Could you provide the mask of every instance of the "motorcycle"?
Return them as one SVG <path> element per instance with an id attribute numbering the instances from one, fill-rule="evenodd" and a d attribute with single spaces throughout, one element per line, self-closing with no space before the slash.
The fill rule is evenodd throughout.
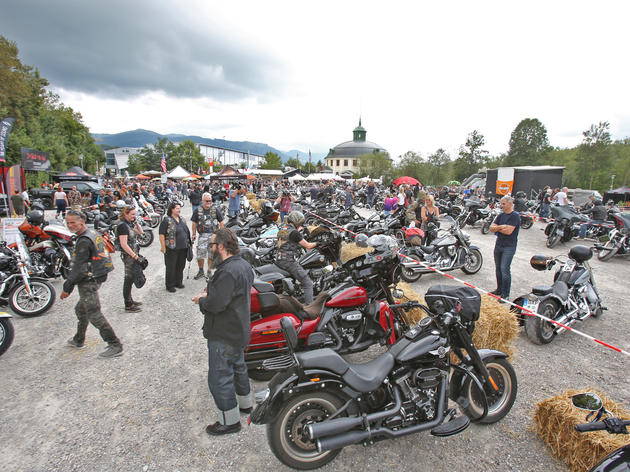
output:
<path id="1" fill-rule="evenodd" d="M 560 241 L 567 242 L 578 235 L 579 231 L 580 225 L 587 217 L 578 213 L 572 208 L 568 206 L 552 206 L 551 211 L 553 219 L 546 227 L 544 232 L 547 237 L 546 245 L 549 249 L 555 247 Z"/>
<path id="2" fill-rule="evenodd" d="M 326 275 L 326 287 L 334 287 L 318 295 L 312 304 L 304 306 L 292 297 L 277 295 L 269 283 L 255 283 L 251 292 L 251 339 L 244 356 L 251 378 L 268 380 L 276 371 L 286 368 L 292 361 L 280 324 L 284 317 L 298 330 L 299 350 L 310 350 L 328 346 L 332 351 L 344 354 L 361 351 L 376 343 L 392 344 L 405 333 L 408 327 L 407 319 L 402 310 L 412 308 L 415 304 L 395 304 L 393 287 L 399 280 L 399 273 L 395 240 L 386 236 L 373 236 L 366 242 L 376 250 L 348 261 L 342 267 Z"/>
<path id="3" fill-rule="evenodd" d="M 53 278 L 61 276 L 65 279 L 69 273 L 71 264 L 71 252 L 74 244 L 73 239 L 73 235 L 66 227 L 59 225 L 49 225 L 42 221 L 41 223 L 28 216 L 18 228 L 24 237 L 34 265 L 44 268 L 44 275 L 49 278 Z"/>
<path id="4" fill-rule="evenodd" d="M 596 288 L 592 270 L 587 261 L 592 257 L 592 249 L 583 245 L 573 246 L 569 252 L 567 260 L 539 255 L 533 256 L 530 261 L 532 268 L 539 271 L 550 270 L 557 264 L 561 264 L 555 274 L 553 286 L 538 286 L 533 288 L 531 293 L 519 297 L 514 300 L 515 304 L 523 307 L 532 312 L 537 313 L 564 325 L 569 326 L 578 321 L 583 321 L 591 316 L 599 317 L 606 308 L 602 304 Z M 525 328 L 527 336 L 534 344 L 548 344 L 558 335 L 566 329 L 535 316 L 528 316 L 519 309 L 515 310 Z"/>
<path id="5" fill-rule="evenodd" d="M 466 200 L 465 207 L 464 211 L 457 216 L 456 220 L 461 228 L 464 228 L 467 224 L 474 227 L 474 224 L 487 218 L 491 210 L 484 208 L 486 206 L 486 202 L 482 202 L 475 200 Z"/>
<path id="6" fill-rule="evenodd" d="M 481 233 L 484 234 L 488 234 L 490 230 L 490 227 L 498 215 L 499 215 L 500 211 L 498 208 L 491 208 L 481 227 Z"/>
<path id="7" fill-rule="evenodd" d="M 575 425 L 575 430 L 581 433 L 593 431 L 606 431 L 610 434 L 628 434 L 627 426 L 630 426 L 630 420 L 624 420 L 617 418 L 610 412 L 605 409 L 602 400 L 598 395 L 591 393 L 583 393 L 572 396 L 572 402 L 575 407 L 590 412 L 586 417 L 587 422 L 593 415 L 594 419 L 588 423 L 579 424 Z M 592 468 L 588 472 L 620 472 L 630 470 L 630 444 L 625 445 L 613 451 Z M 601 420 L 604 415 L 609 416 Z"/>
<path id="8" fill-rule="evenodd" d="M 624 255 L 630 254 L 630 240 L 628 236 L 630 235 L 630 216 L 624 215 L 620 213 L 610 213 L 610 217 L 614 220 L 614 227 L 605 237 L 600 237 L 599 242 L 595 244 L 598 259 L 602 261 L 607 261 L 617 254 Z"/>
<path id="9" fill-rule="evenodd" d="M 43 273 L 42 269 L 34 265 L 29 252 L 20 233 L 16 235 L 17 241 L 10 247 L 4 242 L 0 242 L 0 303 L 9 305 L 14 312 L 21 316 L 27 317 L 39 315 L 47 311 L 53 304 L 55 300 L 55 291 L 48 281 L 38 276 L 30 275 Z"/>
<path id="10" fill-rule="evenodd" d="M 14 339 L 14 328 L 11 320 L 12 316 L 8 313 L 0 312 L 0 356 L 8 350 L 12 343 Z"/>
<path id="11" fill-rule="evenodd" d="M 250 417 L 251 422 L 266 425 L 270 448 L 276 457 L 287 466 L 302 470 L 318 468 L 332 461 L 345 446 L 362 443 L 368 445 L 374 442 L 429 430 L 433 435 L 442 437 L 460 433 L 468 427 L 471 421 L 488 424 L 498 422 L 511 410 L 517 395 L 517 376 L 505 353 L 499 351 L 476 348 L 471 340 L 481 303 L 478 291 L 468 287 L 438 285 L 429 289 L 425 296 L 428 306 L 413 302 L 429 314 L 391 346 L 387 352 L 364 364 L 349 363 L 333 350 L 327 348 L 297 353 L 298 340 L 293 323 L 286 318 L 281 321 L 292 363 L 284 371 L 274 376 L 266 390 L 257 394 L 258 405 Z M 449 398 L 458 404 L 463 415 L 456 416 L 456 408 L 449 408 Z M 453 355 L 460 361 L 453 363 Z"/>
<path id="12" fill-rule="evenodd" d="M 475 274 L 480 270 L 483 264 L 483 257 L 479 248 L 470 244 L 470 235 L 460 229 L 455 220 L 450 217 L 445 218 L 451 224 L 450 228 L 437 238 L 428 246 L 409 246 L 400 251 L 405 256 L 401 262 L 403 280 L 411 283 L 417 281 L 423 274 L 434 273 L 426 265 L 436 268 L 442 271 L 449 271 L 460 269 L 467 274 Z M 408 259 L 413 259 L 425 262 L 424 266 Z"/>

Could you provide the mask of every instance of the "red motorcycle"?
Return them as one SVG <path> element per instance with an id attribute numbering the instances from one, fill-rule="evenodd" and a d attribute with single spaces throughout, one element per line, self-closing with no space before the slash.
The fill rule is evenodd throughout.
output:
<path id="1" fill-rule="evenodd" d="M 351 259 L 326 277 L 329 286 L 337 285 L 333 288 L 319 294 L 311 305 L 305 306 L 291 296 L 279 295 L 274 292 L 272 284 L 258 280 L 254 282 L 251 291 L 251 339 L 245 355 L 250 377 L 256 380 L 268 380 L 279 370 L 287 368 L 292 362 L 282 330 L 280 320 L 285 317 L 291 320 L 298 335 L 297 352 L 328 347 L 342 355 L 361 351 L 376 343 L 391 345 L 407 331 L 409 326 L 404 310 L 418 306 L 417 302 L 397 304 L 393 299 L 402 295 L 394 288 L 400 279 L 401 270 L 396 252 L 397 246 L 393 238 L 383 235 L 375 235 L 366 240 L 368 245 L 374 248 L 374 252 Z"/>

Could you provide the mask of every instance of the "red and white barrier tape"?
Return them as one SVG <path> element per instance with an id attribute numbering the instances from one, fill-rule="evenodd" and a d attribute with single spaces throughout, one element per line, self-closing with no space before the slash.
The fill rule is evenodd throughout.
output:
<path id="1" fill-rule="evenodd" d="M 464 285 L 484 293 L 497 300 L 505 303 L 521 310 L 521 313 L 530 316 L 538 317 L 545 321 L 561 327 L 580 336 L 615 351 L 630 357 L 630 352 L 617 347 L 605 342 L 576 329 L 558 322 L 538 313 L 535 313 L 524 307 L 516 304 L 491 293 L 484 289 L 475 286 L 450 274 L 448 274 L 425 263 L 412 258 L 403 254 L 398 253 L 401 257 L 414 262 L 432 271 Z M 357 234 L 342 227 L 329 220 L 307 210 L 306 212 L 323 220 L 332 225 L 356 236 Z"/>

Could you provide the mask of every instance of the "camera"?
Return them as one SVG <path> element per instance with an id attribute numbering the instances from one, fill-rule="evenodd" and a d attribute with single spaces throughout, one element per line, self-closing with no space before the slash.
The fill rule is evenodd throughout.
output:
<path id="1" fill-rule="evenodd" d="M 282 193 L 283 196 L 288 197 L 290 196 L 290 192 L 286 190 L 285 189 Z"/>

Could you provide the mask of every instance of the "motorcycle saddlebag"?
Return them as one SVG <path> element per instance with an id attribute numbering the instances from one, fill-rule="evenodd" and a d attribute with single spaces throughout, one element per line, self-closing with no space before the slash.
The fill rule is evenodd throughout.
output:
<path id="1" fill-rule="evenodd" d="M 438 284 L 429 288 L 425 295 L 425 299 L 431 311 L 440 314 L 448 311 L 452 311 L 459 314 L 463 321 L 477 321 L 479 317 L 481 304 L 481 296 L 476 290 L 470 287 Z M 457 311 L 459 305 L 461 311 Z"/>

